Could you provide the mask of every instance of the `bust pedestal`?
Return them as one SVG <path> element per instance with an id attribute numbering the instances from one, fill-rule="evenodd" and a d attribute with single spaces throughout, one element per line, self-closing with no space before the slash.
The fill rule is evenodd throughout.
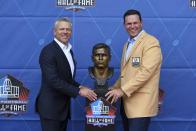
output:
<path id="1" fill-rule="evenodd" d="M 94 90 L 97 95 L 97 98 L 99 98 L 95 101 L 88 101 L 90 100 L 86 99 L 86 105 L 85 109 L 86 113 L 85 120 L 85 131 L 115 131 L 115 121 L 116 117 L 115 112 L 116 114 L 116 108 L 115 104 L 110 104 L 110 102 L 106 100 L 105 94 L 108 92 L 108 84 L 107 80 L 111 78 L 113 74 L 113 68 L 109 68 L 109 70 L 108 74 L 105 79 L 100 80 L 96 78 L 93 71 L 93 67 L 89 67 L 89 73 L 91 77 L 91 78 L 96 80 L 94 84 Z"/>

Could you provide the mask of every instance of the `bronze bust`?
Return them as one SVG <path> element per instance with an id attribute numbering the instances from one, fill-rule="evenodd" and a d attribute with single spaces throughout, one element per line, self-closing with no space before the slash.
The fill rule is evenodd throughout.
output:
<path id="1" fill-rule="evenodd" d="M 108 81 L 113 75 L 114 69 L 111 67 L 109 67 L 109 61 L 111 60 L 110 47 L 107 45 L 103 43 L 99 43 L 94 46 L 93 45 L 92 55 L 91 57 L 94 64 L 94 66 L 89 67 L 88 70 L 91 78 L 95 80 L 94 85 L 94 91 L 97 95 L 98 99 L 94 102 L 90 101 L 87 98 L 86 105 L 86 115 L 85 120 L 86 122 L 85 127 L 85 131 L 110 131 L 114 131 L 115 130 L 115 126 L 114 122 L 116 117 L 115 112 L 116 114 L 116 109 L 115 104 L 110 104 L 110 100 L 106 100 L 106 96 L 105 96 L 108 91 Z"/>
<path id="2" fill-rule="evenodd" d="M 103 43 L 99 43 L 94 46 L 93 45 L 92 55 L 91 57 L 94 64 L 94 66 L 93 67 L 89 67 L 88 70 L 91 77 L 91 78 L 96 80 L 95 83 L 94 88 L 97 89 L 106 89 L 107 91 L 108 85 L 107 80 L 111 78 L 113 75 L 113 71 L 115 70 L 111 67 L 108 67 L 109 63 L 109 62 L 111 59 L 110 47 L 107 45 Z"/>

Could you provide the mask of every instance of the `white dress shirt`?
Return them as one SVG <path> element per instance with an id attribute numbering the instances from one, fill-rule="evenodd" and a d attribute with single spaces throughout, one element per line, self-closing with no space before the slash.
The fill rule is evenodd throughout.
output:
<path id="1" fill-rule="evenodd" d="M 65 45 L 59 41 L 55 38 L 54 39 L 63 51 L 69 63 L 69 65 L 71 69 L 72 76 L 73 78 L 74 72 L 74 67 L 75 69 L 73 59 L 70 51 L 72 47 L 72 46 L 69 42 L 67 47 L 66 45 Z"/>
<path id="2" fill-rule="evenodd" d="M 127 61 L 128 57 L 130 53 L 134 43 L 141 34 L 142 34 L 143 30 L 135 37 L 131 39 L 129 37 L 128 40 L 128 45 L 126 53 L 125 61 Z"/>

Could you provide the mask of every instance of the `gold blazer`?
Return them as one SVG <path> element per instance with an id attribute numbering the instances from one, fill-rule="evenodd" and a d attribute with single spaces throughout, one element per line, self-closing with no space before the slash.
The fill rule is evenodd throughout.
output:
<path id="1" fill-rule="evenodd" d="M 125 44 L 122 56 L 121 63 L 121 74 L 119 78 L 115 84 L 114 83 L 114 87 L 119 88 L 121 88 L 126 95 L 123 98 L 123 100 L 125 112 L 128 118 L 149 117 L 157 115 L 158 109 L 158 96 L 159 82 L 161 63 L 162 59 L 162 55 L 159 43 L 159 41 L 155 38 L 144 31 L 138 38 L 135 42 L 132 48 L 128 58 L 126 62 L 125 60 L 125 56 L 127 48 L 128 43 Z"/>

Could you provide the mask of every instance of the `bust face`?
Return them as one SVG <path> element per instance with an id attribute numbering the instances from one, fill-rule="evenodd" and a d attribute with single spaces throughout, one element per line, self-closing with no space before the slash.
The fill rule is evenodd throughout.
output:
<path id="1" fill-rule="evenodd" d="M 106 49 L 104 48 L 99 48 L 95 50 L 95 54 L 92 56 L 92 61 L 93 59 L 94 65 L 95 67 L 103 69 L 103 68 L 107 68 L 108 66 L 108 64 L 110 60 L 110 56 Z"/>

